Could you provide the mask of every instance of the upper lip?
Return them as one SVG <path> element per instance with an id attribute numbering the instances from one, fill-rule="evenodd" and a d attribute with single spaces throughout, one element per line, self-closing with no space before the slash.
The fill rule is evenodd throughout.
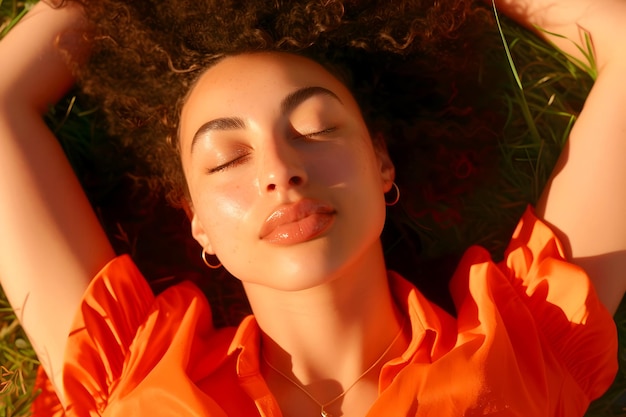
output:
<path id="1" fill-rule="evenodd" d="M 314 199 L 305 198 L 293 203 L 284 204 L 277 207 L 266 219 L 261 228 L 259 235 L 262 240 L 279 226 L 298 221 L 307 217 L 313 214 L 334 214 L 335 210 L 331 205 Z"/>

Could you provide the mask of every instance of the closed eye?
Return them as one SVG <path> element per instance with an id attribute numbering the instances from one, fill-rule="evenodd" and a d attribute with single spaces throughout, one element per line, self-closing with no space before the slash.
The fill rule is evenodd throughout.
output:
<path id="1" fill-rule="evenodd" d="M 331 128 L 330 128 L 314 132 L 306 134 L 303 134 L 296 136 L 296 139 L 315 139 L 328 134 L 332 133 L 338 129 L 334 127 L 333 127 Z"/>
<path id="2" fill-rule="evenodd" d="M 213 168 L 208 169 L 208 174 L 211 174 L 227 170 L 228 169 L 233 168 L 246 162 L 249 157 L 249 154 L 244 154 L 230 161 Z"/>

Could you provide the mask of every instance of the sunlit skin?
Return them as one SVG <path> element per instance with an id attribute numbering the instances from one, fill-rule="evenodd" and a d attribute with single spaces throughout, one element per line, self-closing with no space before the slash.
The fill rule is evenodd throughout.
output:
<path id="1" fill-rule="evenodd" d="M 318 285 L 339 275 L 373 250 L 378 251 L 378 240 L 385 217 L 384 193 L 390 189 L 394 170 L 385 153 L 375 150 L 357 105 L 346 87 L 322 67 L 307 59 L 293 55 L 264 53 L 229 57 L 206 71 L 192 90 L 182 112 L 180 136 L 182 162 L 187 179 L 193 207 L 193 234 L 207 252 L 215 254 L 227 269 L 244 282 L 258 283 L 281 289 L 301 289 Z M 313 217 L 277 228 L 265 226 L 266 220 L 284 217 L 294 211 L 302 211 L 302 204 L 315 212 Z M 283 103 L 290 96 L 290 103 Z"/>
<path id="2" fill-rule="evenodd" d="M 301 382 L 314 397 L 324 403 L 358 381 L 346 395 L 326 409 L 332 416 L 364 417 L 378 396 L 380 365 L 359 378 L 372 363 L 391 361 L 430 336 L 400 314 L 390 293 L 378 236 L 384 220 L 383 193 L 392 187 L 393 168 L 384 151 L 374 149 L 355 102 L 342 84 L 318 64 L 292 55 L 265 53 L 226 58 L 207 71 L 191 93 L 182 117 L 181 158 L 190 187 L 193 234 L 204 249 L 215 254 L 244 284 L 261 337 L 247 342 L 253 354 L 245 358 L 256 371 L 257 347 L 280 372 L 275 372 L 259 360 L 259 387 L 264 402 L 274 396 L 284 417 L 320 415 L 320 407 L 280 375 L 281 371 Z M 63 405 L 88 413 L 114 413 L 118 407 L 148 405 L 163 373 L 190 389 L 190 413 L 206 401 L 196 370 L 207 371 L 216 382 L 234 383 L 233 361 L 217 370 L 204 368 L 216 358 L 214 350 L 198 351 L 196 341 L 215 337 L 218 348 L 232 329 L 213 333 L 208 316 L 184 315 L 198 320 L 198 334 L 183 333 L 191 344 L 167 344 L 172 329 L 164 328 L 146 337 L 139 316 L 130 328 L 127 314 L 115 314 L 135 300 L 138 293 L 126 290 L 126 277 L 134 271 L 125 260 L 115 260 L 92 285 L 92 280 L 116 255 L 59 143 L 40 116 L 75 83 L 73 67 L 95 46 L 95 67 L 82 73 L 86 86 L 108 72 L 97 64 L 102 37 L 82 35 L 107 32 L 110 25 L 87 27 L 85 2 L 49 2 L 41 1 L 0 41 L 0 60 L 4 64 L 0 81 L 0 165 L 9 175 L 0 176 L 0 229 L 6 237 L 0 250 L 0 282 Z M 556 44 L 567 55 L 586 64 L 591 40 L 597 79 L 577 120 L 555 170 L 537 205 L 537 216 L 550 224 L 562 241 L 565 254 L 587 271 L 603 305 L 614 313 L 625 291 L 626 247 L 626 167 L 625 72 L 626 2 L 618 0 L 495 0 L 497 8 Z M 546 385 L 529 373 L 527 378 L 550 403 L 564 410 L 600 392 L 593 381 L 610 376 L 606 361 L 589 360 L 589 350 L 575 341 L 604 340 L 609 349 L 595 349 L 606 356 L 615 337 L 592 329 L 580 339 L 565 333 L 568 342 L 558 351 L 576 363 L 576 371 L 553 376 L 553 362 L 547 350 Z M 463 414 L 456 400 L 473 392 L 423 391 L 408 383 L 390 395 L 420 400 L 421 413 L 438 414 L 423 404 L 440 399 Z M 448 383 L 452 367 L 437 359 L 440 349 L 415 356 L 416 361 L 435 359 L 430 387 Z M 520 346 L 511 345 L 516 357 L 503 359 L 503 369 L 535 358 L 532 335 L 524 340 Z M 155 313 L 169 316 L 172 299 L 191 292 L 176 287 L 169 295 L 146 299 Z M 504 313 L 473 304 L 482 324 L 496 319 L 499 334 L 513 334 L 516 327 L 502 328 Z M 141 88 L 128 93 L 103 85 L 91 91 L 141 100 Z M 405 40 L 373 29 L 369 38 L 394 47 Z M 572 291 L 557 295 L 567 313 L 578 291 L 590 288 L 572 283 Z M 506 400 L 510 385 L 496 386 L 482 380 L 495 401 Z M 460 365 L 483 367 L 480 358 L 461 350 Z M 540 287 L 570 283 L 569 275 L 542 281 Z M 421 381 L 421 365 L 405 367 L 409 375 Z M 114 315 L 92 319 L 104 310 L 85 308 L 99 303 Z M 140 362 L 134 361 L 136 342 L 147 349 Z M 168 349 L 180 362 L 161 361 L 162 349 Z M 56 398 L 45 393 L 37 399 L 55 407 Z M 479 403 L 483 413 L 498 412 L 488 401 Z M 421 43 L 407 39 L 407 50 L 435 44 Z M 109 350 L 106 335 L 122 331 Z M 359 19 L 349 21 L 359 44 Z M 491 298 L 501 287 L 496 284 L 480 297 Z M 148 379 L 141 364 L 156 364 Z M 96 349 L 71 349 L 94 341 Z M 84 379 L 84 372 L 95 369 L 97 378 Z M 454 382 L 463 382 L 465 372 L 453 374 Z M 551 272 L 554 262 L 545 262 L 540 269 Z M 216 407 L 223 400 L 205 392 Z M 176 403 L 176 390 L 169 392 L 169 404 Z M 44 248 L 33 263 L 33 248 Z M 597 314 L 583 316 L 591 326 Z M 546 396 L 553 383 L 557 397 Z M 159 29 L 146 22 L 146 33 Z M 534 410 L 545 402 L 528 402 Z M 598 308 L 592 295 L 587 306 Z M 528 307 L 534 311 L 536 291 Z M 541 345 L 555 338 L 538 338 Z M 412 14 L 411 1 L 403 9 Z M 130 316 L 140 312 L 130 305 Z M 322 35 L 335 38 L 332 29 Z M 536 323 L 545 329 L 546 319 Z"/>
<path id="3" fill-rule="evenodd" d="M 258 53 L 228 57 L 206 71 L 191 91 L 181 114 L 180 150 L 193 210 L 192 233 L 206 251 L 216 255 L 226 268 L 242 281 L 262 335 L 262 350 L 272 363 L 308 387 L 310 393 L 322 401 L 332 399 L 353 383 L 387 348 L 404 322 L 390 295 L 379 237 L 385 220 L 384 193 L 390 190 L 395 171 L 385 151 L 374 146 L 357 104 L 346 87 L 323 67 L 303 57 L 281 53 Z M 318 407 L 291 383 L 261 364 L 263 375 L 286 417 L 320 412 Z M 345 397 L 331 405 L 331 414 L 364 415 L 376 398 L 378 367 L 363 377 Z M 390 358 L 401 354 L 407 343 L 403 337 L 389 351 Z"/>

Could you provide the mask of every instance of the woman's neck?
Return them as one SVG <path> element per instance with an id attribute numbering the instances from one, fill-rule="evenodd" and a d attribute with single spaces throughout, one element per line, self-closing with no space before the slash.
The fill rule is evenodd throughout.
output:
<path id="1" fill-rule="evenodd" d="M 318 401 L 323 402 L 346 389 L 373 364 L 377 361 L 393 341 L 393 345 L 378 366 L 364 380 L 377 381 L 377 373 L 384 362 L 403 352 L 406 342 L 404 337 L 395 339 L 404 321 L 394 302 L 390 292 L 381 248 L 378 242 L 361 259 L 359 263 L 328 283 L 306 290 L 290 292 L 280 291 L 254 284 L 245 284 L 246 290 L 257 321 L 262 331 L 262 355 L 271 365 L 303 386 L 319 386 L 316 390 Z M 320 381 L 328 381 L 328 389 L 318 385 Z"/>

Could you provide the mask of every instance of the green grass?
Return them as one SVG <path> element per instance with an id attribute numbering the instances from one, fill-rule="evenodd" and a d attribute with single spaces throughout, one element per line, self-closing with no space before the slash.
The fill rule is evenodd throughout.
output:
<path id="1" fill-rule="evenodd" d="M 501 23 L 503 38 L 507 47 L 506 54 L 501 50 L 494 51 L 490 58 L 507 70 L 511 77 L 501 90 L 494 93 L 507 119 L 499 149 L 501 153 L 500 179 L 497 186 L 479 190 L 465 198 L 463 216 L 472 220 L 471 225 L 459 225 L 439 231 L 434 224 L 419 229 L 428 242 L 431 235 L 437 234 L 439 244 L 449 247 L 466 246 L 468 242 L 478 242 L 488 247 L 495 253 L 501 251 L 507 240 L 498 231 L 514 223 L 527 203 L 536 201 L 574 122 L 595 77 L 593 56 L 589 54 L 589 62 L 581 62 L 577 65 L 527 31 L 504 19 Z M 0 290 L 0 417 L 26 417 L 33 397 L 31 393 L 37 365 L 36 357 L 6 300 Z M 92 113 L 83 111 L 70 95 L 62 104 L 51 110 L 46 119 L 61 141 L 79 177 L 83 176 L 94 159 L 94 135 Z M 626 416 L 626 348 L 626 305 L 622 304 L 615 317 L 620 337 L 620 371 L 614 384 L 604 396 L 592 404 L 587 417 L 612 416 Z M 27 2 L 0 0 L 0 37 L 4 36 L 34 1 Z M 99 190 L 106 195 L 107 185 L 119 181 L 119 172 L 99 181 Z M 588 44 L 585 53 L 591 50 Z"/>
<path id="2" fill-rule="evenodd" d="M 526 201 L 536 201 L 569 134 L 571 128 L 597 75 L 591 44 L 588 35 L 585 47 L 580 49 L 588 61 L 572 60 L 520 27 L 508 22 L 501 27 L 501 32 L 507 51 L 507 63 L 511 69 L 511 81 L 504 100 L 509 104 L 509 119 L 501 146 L 505 166 L 501 170 L 505 183 L 510 184 L 515 191 L 505 197 L 505 204 L 515 204 L 515 200 L 525 195 Z M 607 417 L 626 416 L 626 302 L 622 302 L 614 318 L 618 328 L 620 369 L 613 384 L 604 396 L 593 402 L 586 413 L 587 417 Z"/>
<path id="3" fill-rule="evenodd" d="M 0 0 L 0 39 L 4 36 L 37 1 L 35 0 L 28 1 L 6 0 Z"/>

